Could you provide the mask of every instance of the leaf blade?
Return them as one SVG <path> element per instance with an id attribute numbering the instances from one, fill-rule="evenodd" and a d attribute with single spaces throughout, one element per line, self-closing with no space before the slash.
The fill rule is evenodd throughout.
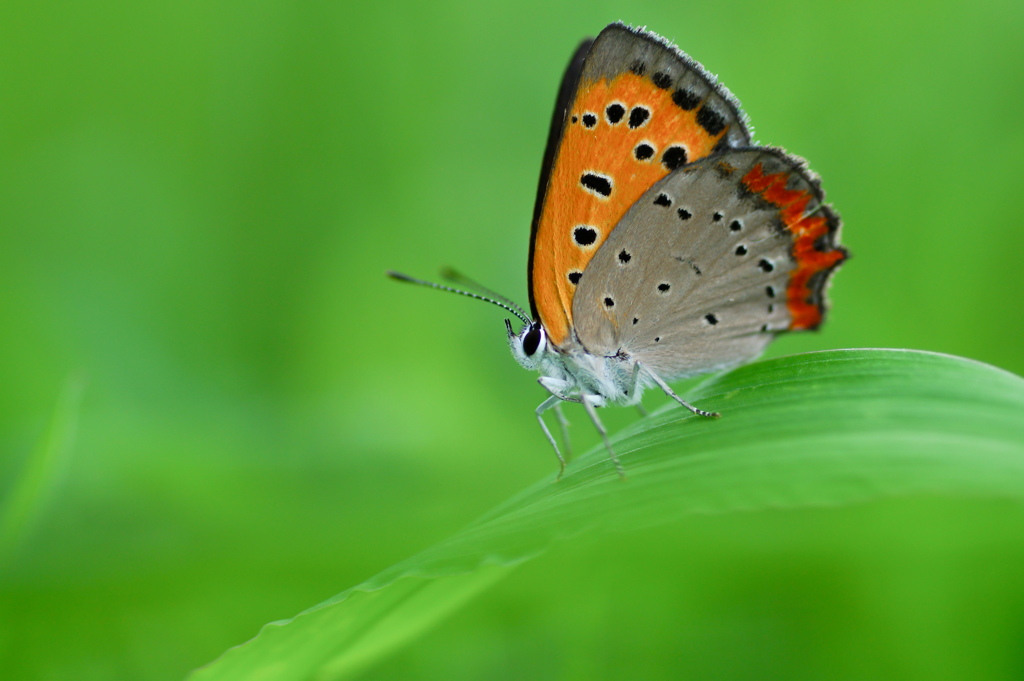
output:
<path id="1" fill-rule="evenodd" d="M 457 534 L 287 622 L 266 626 L 260 635 L 192 674 L 192 680 L 272 678 L 344 678 L 413 636 L 520 563 L 540 553 L 553 542 L 585 531 L 622 532 L 674 523 L 690 514 L 855 504 L 875 498 L 918 494 L 1024 498 L 1024 379 L 981 363 L 938 354 L 896 350 L 845 350 L 786 357 L 750 365 L 705 381 L 689 393 L 702 407 L 723 412 L 722 420 L 706 421 L 670 405 L 612 438 L 630 478 L 621 483 L 602 449 L 594 449 L 573 462 L 564 478 L 555 484 L 553 475 L 503 504 Z M 380 603 L 387 603 L 386 616 L 380 616 Z"/>

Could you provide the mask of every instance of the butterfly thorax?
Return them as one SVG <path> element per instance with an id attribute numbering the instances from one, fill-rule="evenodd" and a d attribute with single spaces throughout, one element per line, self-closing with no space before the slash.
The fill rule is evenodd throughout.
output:
<path id="1" fill-rule="evenodd" d="M 613 355 L 592 354 L 570 332 L 570 337 L 560 345 L 553 344 L 541 325 L 535 323 L 525 327 L 518 335 L 510 334 L 509 341 L 513 355 L 523 368 L 537 371 L 541 374 L 540 382 L 548 391 L 564 400 L 578 401 L 583 394 L 602 397 L 605 404 L 631 405 L 639 403 L 644 388 L 647 384 L 646 377 L 637 371 L 637 361 L 626 353 L 621 351 Z"/>

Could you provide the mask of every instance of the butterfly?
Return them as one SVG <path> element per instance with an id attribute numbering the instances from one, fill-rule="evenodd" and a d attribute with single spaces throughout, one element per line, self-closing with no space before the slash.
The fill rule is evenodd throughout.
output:
<path id="1" fill-rule="evenodd" d="M 556 412 L 567 451 L 569 446 L 561 402 L 581 403 L 599 432 L 619 475 L 624 472 L 595 409 L 609 405 L 639 405 L 644 389 L 655 386 L 698 416 L 717 417 L 684 401 L 669 387 L 669 381 L 732 367 L 756 358 L 778 333 L 817 328 L 823 321 L 829 277 L 849 255 L 839 243 L 840 217 L 825 201 L 819 182 L 802 161 L 780 149 L 754 145 L 746 118 L 734 96 L 699 64 L 657 34 L 615 22 L 577 48 L 562 79 L 547 142 L 532 223 L 528 268 L 530 311 L 450 270 L 445 278 L 477 290 L 479 294 L 390 272 L 393 278 L 480 298 L 507 309 L 524 323 L 518 332 L 505 320 L 511 352 L 522 367 L 540 372 L 539 384 L 550 394 L 534 412 L 564 471 L 567 462 L 543 417 L 550 408 Z"/>

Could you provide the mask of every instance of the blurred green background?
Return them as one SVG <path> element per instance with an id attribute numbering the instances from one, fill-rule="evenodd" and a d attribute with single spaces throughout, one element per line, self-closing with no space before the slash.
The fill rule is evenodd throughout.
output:
<path id="1" fill-rule="evenodd" d="M 14 679 L 178 679 L 273 620 L 288 617 L 433 543 L 556 467 L 531 412 L 544 393 L 508 356 L 498 310 L 386 281 L 389 267 L 428 277 L 450 264 L 524 303 L 528 223 L 554 95 L 566 61 L 579 40 L 618 18 L 660 32 L 716 73 L 744 104 L 759 140 L 807 157 L 845 221 L 844 242 L 854 254 L 832 287 L 833 314 L 822 332 L 779 339 L 770 355 L 839 347 L 906 347 L 956 353 L 1024 373 L 1019 166 L 1024 154 L 1024 5 L 1018 1 L 918 3 L 907 0 L 812 6 L 804 2 L 471 3 L 227 2 L 13 2 L 0 7 L 0 495 L 9 500 L 30 455 L 46 437 L 60 396 L 84 384 L 73 436 L 29 523 L 9 536 L 0 567 L 0 677 Z M 803 664 L 845 679 L 884 670 L 915 679 L 985 671 L 995 678 L 1024 677 L 1024 654 L 1006 657 L 1012 640 L 1024 651 L 1023 543 L 1008 546 L 999 530 L 1022 512 L 985 499 L 963 508 L 923 498 L 851 508 L 697 520 L 670 535 L 629 537 L 618 547 L 574 543 L 532 564 L 369 675 L 376 678 L 626 678 L 629 670 L 696 678 L 798 677 Z M 581 414 L 569 409 L 578 450 L 597 441 Z M 618 590 L 623 575 L 649 570 L 649 592 Z M 958 657 L 947 644 L 965 636 L 987 642 Z M 613 430 L 637 418 L 629 409 L 604 416 Z"/>

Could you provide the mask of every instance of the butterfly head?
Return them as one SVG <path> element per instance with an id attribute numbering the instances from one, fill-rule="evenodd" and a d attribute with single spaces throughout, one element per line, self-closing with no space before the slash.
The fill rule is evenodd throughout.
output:
<path id="1" fill-rule="evenodd" d="M 513 331 L 510 320 L 505 319 L 509 343 L 513 355 L 519 364 L 529 370 L 537 369 L 548 350 L 548 343 L 547 336 L 542 325 L 538 322 L 532 321 L 526 324 L 518 334 Z"/>

